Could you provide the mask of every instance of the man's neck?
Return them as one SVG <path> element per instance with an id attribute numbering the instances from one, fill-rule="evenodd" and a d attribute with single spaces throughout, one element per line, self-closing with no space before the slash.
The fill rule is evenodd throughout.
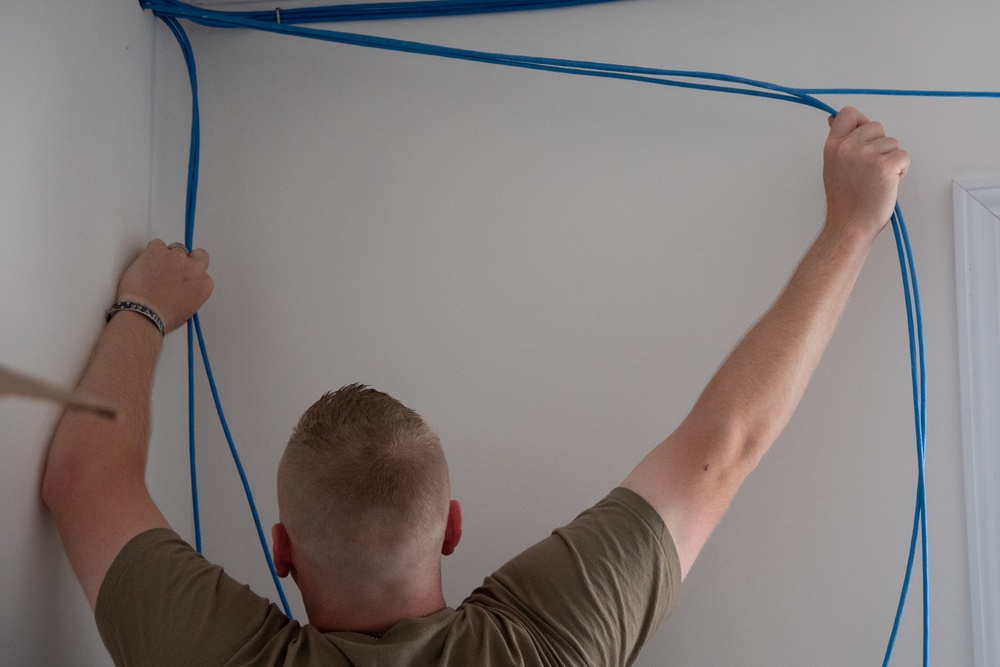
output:
<path id="1" fill-rule="evenodd" d="M 393 600 L 382 604 L 347 604 L 337 608 L 322 607 L 306 603 L 306 608 L 310 623 L 323 632 L 355 632 L 380 637 L 399 622 L 409 618 L 422 618 L 433 614 L 446 608 L 445 602 L 439 591 L 437 595 L 422 599 Z"/>
<path id="2" fill-rule="evenodd" d="M 403 619 L 425 617 L 447 608 L 441 587 L 440 570 L 433 576 L 423 578 L 415 576 L 404 588 L 372 586 L 312 586 L 300 581 L 300 589 L 310 623 L 322 632 L 348 631 L 380 636 Z"/>

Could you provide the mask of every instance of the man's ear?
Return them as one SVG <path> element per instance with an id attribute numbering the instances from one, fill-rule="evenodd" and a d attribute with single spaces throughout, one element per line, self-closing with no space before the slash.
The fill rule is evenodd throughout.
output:
<path id="1" fill-rule="evenodd" d="M 286 529 L 281 522 L 272 525 L 273 560 L 276 572 L 282 578 L 286 577 L 292 569 L 292 549 L 291 542 Z"/>
<path id="2" fill-rule="evenodd" d="M 446 556 L 453 553 L 461 538 L 462 534 L 462 509 L 460 503 L 455 500 L 451 500 L 450 503 L 446 528 L 441 553 Z"/>

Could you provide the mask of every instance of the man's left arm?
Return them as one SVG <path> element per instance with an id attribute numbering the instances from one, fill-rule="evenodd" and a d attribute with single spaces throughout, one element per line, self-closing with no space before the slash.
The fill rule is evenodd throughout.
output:
<path id="1" fill-rule="evenodd" d="M 896 139 L 886 136 L 882 126 L 848 106 L 830 121 L 830 133 L 824 148 L 824 180 L 827 196 L 827 217 L 824 226 L 773 305 L 742 339 L 713 377 L 686 418 L 670 436 L 648 454 L 621 484 L 645 498 L 659 512 L 677 547 L 685 576 L 742 484 L 788 423 L 825 351 L 873 243 L 892 215 L 899 184 L 909 166 L 909 156 Z"/>
<path id="2" fill-rule="evenodd" d="M 72 409 L 64 412 L 50 445 L 41 494 L 57 525 L 66 553 L 93 609 L 95 605 L 103 578 L 120 550 L 135 536 L 151 528 L 169 526 L 152 499 L 144 482 L 150 427 L 150 401 L 154 375 L 163 337 L 152 321 L 140 313 L 124 310 L 115 314 L 99 337 L 78 389 L 119 407 L 119 417 L 113 421 Z M 207 273 L 209 258 L 204 250 L 196 249 L 189 255 L 182 247 L 169 247 L 160 240 L 152 241 L 124 273 L 118 287 L 117 300 L 139 303 L 159 314 L 166 332 L 174 330 L 192 316 L 211 294 L 213 284 Z"/>

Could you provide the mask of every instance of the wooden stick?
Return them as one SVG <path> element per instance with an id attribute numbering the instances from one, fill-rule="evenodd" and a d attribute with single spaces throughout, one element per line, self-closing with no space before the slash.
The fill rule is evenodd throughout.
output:
<path id="1" fill-rule="evenodd" d="M 70 407 L 88 410 L 105 417 L 113 419 L 117 418 L 118 410 L 105 402 L 77 392 L 63 389 L 42 381 L 0 366 L 0 398 L 6 395 L 40 398 L 57 402 Z"/>

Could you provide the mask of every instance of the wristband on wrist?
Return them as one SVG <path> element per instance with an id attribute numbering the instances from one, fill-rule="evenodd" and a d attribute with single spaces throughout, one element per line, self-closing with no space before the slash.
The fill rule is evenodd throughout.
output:
<path id="1" fill-rule="evenodd" d="M 139 303 L 127 301 L 122 301 L 114 304 L 108 311 L 106 317 L 106 322 L 109 322 L 116 313 L 127 310 L 144 315 L 152 321 L 160 332 L 161 336 L 165 336 L 165 328 L 161 319 L 156 312 L 144 305 Z"/>

